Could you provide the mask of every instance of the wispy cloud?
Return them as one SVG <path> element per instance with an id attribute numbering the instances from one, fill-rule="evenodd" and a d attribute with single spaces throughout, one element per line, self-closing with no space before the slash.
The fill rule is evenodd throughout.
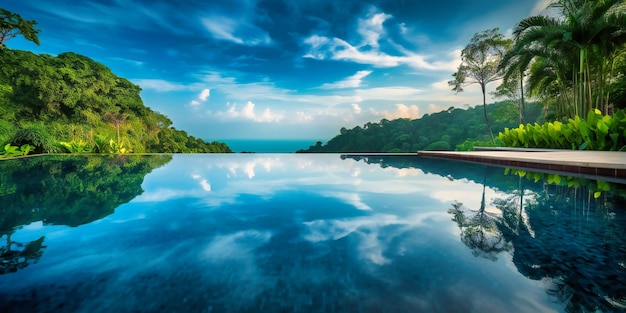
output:
<path id="1" fill-rule="evenodd" d="M 379 48 L 379 39 L 385 35 L 385 30 L 383 26 L 384 22 L 393 16 L 383 13 L 379 13 L 372 9 L 372 13 L 367 18 L 363 19 L 359 19 L 357 32 L 362 36 L 363 40 L 360 46 L 364 47 L 368 46 L 374 48 Z"/>
<path id="2" fill-rule="evenodd" d="M 322 89 L 333 89 L 352 88 L 356 88 L 361 86 L 363 78 L 364 78 L 372 73 L 372 71 L 364 70 L 363 71 L 359 71 L 355 74 L 343 80 L 337 82 L 331 83 L 326 83 L 321 86 Z"/>
<path id="3" fill-rule="evenodd" d="M 268 33 L 259 27 L 244 20 L 237 20 L 221 16 L 212 16 L 211 18 L 202 18 L 202 23 L 206 29 L 215 39 L 229 41 L 241 45 L 252 46 L 265 45 L 269 45 L 272 41 Z"/>
<path id="4" fill-rule="evenodd" d="M 188 84 L 175 83 L 160 79 L 133 79 L 132 81 L 143 89 L 147 89 L 152 90 L 159 92 L 166 92 L 186 90 L 190 89 Z"/>
<path id="5" fill-rule="evenodd" d="M 303 43 L 309 49 L 302 57 L 320 60 L 336 60 L 370 65 L 381 68 L 395 67 L 405 65 L 416 69 L 434 71 L 447 71 L 456 69 L 460 62 L 455 53 L 449 54 L 442 60 L 439 56 L 414 53 L 391 40 L 386 34 L 384 22 L 392 18 L 392 16 L 381 12 L 370 13 L 366 19 L 360 19 L 356 31 L 360 36 L 355 45 L 345 39 L 314 34 L 304 39 Z M 381 42 L 384 38 L 388 49 L 392 47 L 396 50 L 395 54 L 391 54 L 381 49 Z M 406 27 L 400 27 L 399 31 L 401 36 Z"/>
<path id="6" fill-rule="evenodd" d="M 551 0 L 537 0 L 535 5 L 532 11 L 531 10 L 531 15 L 536 15 L 541 14 L 546 12 L 546 9 L 551 2 L 554 2 Z"/>
<path id="7" fill-rule="evenodd" d="M 116 57 L 112 57 L 109 59 L 116 61 L 122 62 L 128 64 L 136 66 L 141 66 L 145 64 L 143 61 L 135 60 L 126 58 Z"/>

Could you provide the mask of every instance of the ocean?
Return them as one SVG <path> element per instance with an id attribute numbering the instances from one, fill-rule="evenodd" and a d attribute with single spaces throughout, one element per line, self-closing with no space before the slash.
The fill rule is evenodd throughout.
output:
<path id="1" fill-rule="evenodd" d="M 225 143 L 230 147 L 233 152 L 239 153 L 243 152 L 266 153 L 294 153 L 298 150 L 308 149 L 310 145 L 315 145 L 316 142 L 322 140 L 310 139 L 288 139 L 290 140 L 282 139 L 225 139 L 216 141 Z"/>

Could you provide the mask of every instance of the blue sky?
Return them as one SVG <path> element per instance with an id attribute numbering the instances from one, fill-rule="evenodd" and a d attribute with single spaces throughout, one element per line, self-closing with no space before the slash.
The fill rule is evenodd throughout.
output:
<path id="1" fill-rule="evenodd" d="M 147 106 L 170 117 L 178 129 L 208 140 L 248 138 L 259 139 L 313 139 L 325 141 L 336 135 L 341 127 L 349 128 L 385 118 L 415 118 L 453 106 L 464 107 L 481 103 L 479 86 L 474 86 L 457 95 L 446 85 L 460 62 L 460 51 L 475 33 L 495 27 L 506 33 L 522 18 L 539 13 L 546 6 L 547 0 L 377 0 L 110 0 L 23 0 L 3 2 L 2 7 L 39 22 L 41 47 L 17 38 L 6 42 L 8 47 L 53 55 L 68 51 L 80 53 L 106 65 L 117 75 L 127 78 L 142 87 L 142 98 Z"/>

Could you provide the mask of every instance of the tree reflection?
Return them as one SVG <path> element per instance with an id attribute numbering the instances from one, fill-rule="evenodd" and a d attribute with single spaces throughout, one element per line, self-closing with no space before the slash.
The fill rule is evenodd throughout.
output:
<path id="1" fill-rule="evenodd" d="M 6 244 L 0 247 L 0 274 L 3 274 L 15 272 L 26 267 L 31 263 L 36 263 L 43 254 L 42 249 L 46 247 L 44 245 L 43 247 L 44 235 L 38 239 L 25 244 L 17 242 L 11 240 L 11 234 L 6 234 L 2 237 L 6 237 Z"/>
<path id="2" fill-rule="evenodd" d="M 419 158 L 363 157 L 364 162 L 378 164 L 382 167 L 414 168 L 449 179 L 459 180 L 464 179 L 483 185 L 481 204 L 479 210 L 471 210 L 458 201 L 448 210 L 461 231 L 461 239 L 476 256 L 494 260 L 499 252 L 506 251 L 512 254 L 512 260 L 519 272 L 530 279 L 541 282 L 547 295 L 554 301 L 562 304 L 566 312 L 612 312 L 626 310 L 626 217 L 626 186 L 571 176 L 527 172 L 520 170 L 493 170 L 487 175 L 483 166 L 469 163 Z M 499 196 L 492 203 L 502 214 L 485 213 L 485 186 L 495 190 Z"/>
<path id="3" fill-rule="evenodd" d="M 492 213 L 486 211 L 485 194 L 487 175 L 487 169 L 483 179 L 483 188 L 480 209 L 473 211 L 467 208 L 461 202 L 456 202 L 452 204 L 452 208 L 447 211 L 453 215 L 453 221 L 456 222 L 461 232 L 461 241 L 472 250 L 472 255 L 494 261 L 497 260 L 497 255 L 502 252 L 511 250 L 512 246 L 506 241 L 497 226 L 497 221 L 498 217 Z"/>
<path id="4" fill-rule="evenodd" d="M 50 156 L 0 161 L 0 234 L 4 245 L 0 247 L 0 274 L 14 272 L 27 266 L 31 263 L 36 263 L 43 253 L 43 237 L 27 243 L 17 242 L 11 239 L 11 235 L 22 226 L 41 220 L 44 225 L 67 225 L 73 227 L 92 222 L 113 213 L 118 206 L 128 202 L 143 192 L 141 185 L 146 174 L 170 161 L 172 156 Z"/>
<path id="5" fill-rule="evenodd" d="M 580 179 L 575 182 L 570 178 L 556 179 L 551 174 L 549 179 L 540 175 L 520 175 L 520 189 L 506 191 L 505 197 L 497 199 L 493 202 L 503 213 L 498 225 L 504 237 L 514 245 L 513 261 L 519 272 L 529 278 L 541 281 L 547 294 L 555 301 L 563 304 L 567 312 L 577 312 L 612 311 L 626 308 L 626 286 L 621 282 L 626 281 L 626 269 L 623 264 L 626 259 L 626 250 L 624 246 L 624 227 L 626 219 L 622 208 L 615 207 L 625 200 L 615 191 L 598 195 L 595 186 L 604 186 L 605 184 Z M 594 186 L 593 190 L 586 186 Z"/>

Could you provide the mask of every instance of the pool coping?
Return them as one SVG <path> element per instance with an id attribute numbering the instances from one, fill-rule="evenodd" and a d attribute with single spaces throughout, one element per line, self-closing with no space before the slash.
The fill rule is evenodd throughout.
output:
<path id="1" fill-rule="evenodd" d="M 473 151 L 418 151 L 418 155 L 422 157 L 449 159 L 475 163 L 486 163 L 494 166 L 537 171 L 587 178 L 597 180 L 603 180 L 626 185 L 626 152 L 595 151 L 559 150 L 537 149 L 495 148 L 484 148 L 480 147 Z"/>

